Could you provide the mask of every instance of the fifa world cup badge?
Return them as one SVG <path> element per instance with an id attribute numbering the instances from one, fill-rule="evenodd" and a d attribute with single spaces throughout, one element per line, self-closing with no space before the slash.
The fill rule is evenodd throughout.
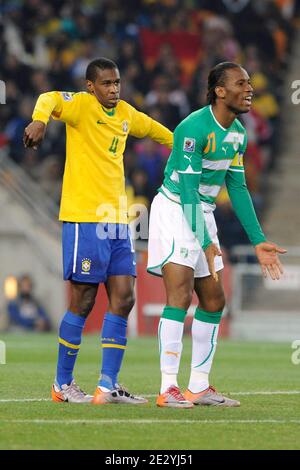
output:
<path id="1" fill-rule="evenodd" d="M 195 146 L 196 142 L 194 138 L 190 138 L 186 137 L 184 139 L 183 147 L 183 151 L 190 152 L 194 152 L 195 150 Z"/>

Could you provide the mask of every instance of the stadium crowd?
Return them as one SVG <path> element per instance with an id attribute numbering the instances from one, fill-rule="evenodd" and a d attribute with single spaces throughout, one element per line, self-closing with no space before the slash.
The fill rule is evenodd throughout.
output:
<path id="1" fill-rule="evenodd" d="M 38 151 L 23 148 L 22 138 L 24 127 L 30 122 L 33 106 L 39 94 L 51 90 L 79 91 L 85 88 L 84 74 L 88 62 L 100 56 L 108 57 L 118 63 L 122 80 L 121 97 L 173 130 L 187 114 L 206 104 L 206 92 L 205 85 L 209 69 L 220 61 L 234 61 L 242 64 L 251 76 L 255 94 L 252 110 L 241 118 L 247 127 L 249 140 L 246 160 L 248 185 L 258 213 L 264 208 L 264 174 L 275 166 L 283 82 L 289 58 L 294 29 L 298 26 L 299 0 L 221 0 L 212 2 L 208 0 L 126 0 L 126 9 L 122 0 L 45 1 L 41 0 L 16 0 L 0 2 L 0 79 L 6 81 L 6 106 L 0 106 L 0 147 L 7 147 L 10 155 L 59 204 L 64 161 L 65 138 L 63 125 L 48 125 L 47 137 Z M 164 167 L 169 151 L 147 139 L 138 142 L 132 138 L 128 143 L 124 159 L 128 194 L 131 201 L 149 205 L 162 180 Z M 219 221 L 220 237 L 226 248 L 248 241 L 232 211 L 225 188 L 219 197 L 216 217 Z"/>

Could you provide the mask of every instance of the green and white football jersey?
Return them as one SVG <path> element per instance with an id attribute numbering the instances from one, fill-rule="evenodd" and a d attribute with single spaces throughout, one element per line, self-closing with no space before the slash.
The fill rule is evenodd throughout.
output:
<path id="1" fill-rule="evenodd" d="M 235 119 L 229 128 L 222 127 L 215 117 L 211 105 L 209 105 L 192 113 L 177 126 L 174 133 L 174 140 L 173 149 L 166 165 L 164 181 L 159 191 L 175 202 L 181 204 L 192 230 L 196 235 L 202 247 L 208 246 L 209 240 L 206 235 L 207 231 L 204 226 L 204 244 L 201 229 L 195 219 L 195 214 L 203 212 L 197 206 L 204 206 L 204 211 L 208 212 L 215 209 L 215 201 L 222 185 L 225 182 L 232 205 L 235 212 L 246 232 L 251 243 L 255 245 L 266 240 L 256 216 L 252 201 L 247 188 L 244 171 L 243 158 L 247 145 L 247 137 L 245 129 L 239 120 Z M 192 205 L 192 216 L 185 210 L 188 205 Z"/>
<path id="2" fill-rule="evenodd" d="M 165 188 L 178 197 L 178 203 L 180 194 L 179 173 L 194 174 L 201 174 L 201 181 L 198 190 L 202 201 L 208 204 L 214 209 L 216 198 L 225 180 L 227 172 L 239 172 L 244 174 L 243 157 L 247 144 L 247 138 L 245 129 L 238 119 L 235 119 L 231 126 L 227 129 L 221 126 L 217 121 L 214 116 L 211 106 L 210 105 L 192 113 L 177 126 L 174 135 L 174 144 L 173 149 L 166 166 L 165 172 L 165 176 L 161 193 Z"/>

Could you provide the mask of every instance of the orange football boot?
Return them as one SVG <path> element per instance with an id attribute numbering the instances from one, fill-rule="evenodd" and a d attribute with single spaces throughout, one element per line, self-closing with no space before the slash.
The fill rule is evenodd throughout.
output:
<path id="1" fill-rule="evenodd" d="M 186 408 L 191 408 L 193 407 L 193 403 L 185 398 L 181 393 L 178 387 L 173 385 L 168 388 L 164 393 L 158 395 L 156 402 L 156 405 L 160 407 Z"/>
<path id="2" fill-rule="evenodd" d="M 188 389 L 184 392 L 184 396 L 186 400 L 188 400 L 196 405 L 209 406 L 237 407 L 240 407 L 240 402 L 234 399 L 228 398 L 217 392 L 215 388 L 210 386 L 205 390 L 198 393 L 193 393 Z"/>

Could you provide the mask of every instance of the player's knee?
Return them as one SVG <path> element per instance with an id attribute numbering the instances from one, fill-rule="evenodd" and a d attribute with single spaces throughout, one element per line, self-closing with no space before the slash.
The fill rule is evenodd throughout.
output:
<path id="1" fill-rule="evenodd" d="M 225 306 L 225 297 L 223 292 L 222 292 L 212 298 L 206 300 L 202 305 L 204 309 L 205 310 L 212 313 L 215 312 L 219 312 L 223 310 Z"/>
<path id="2" fill-rule="evenodd" d="M 89 315 L 93 308 L 95 303 L 95 293 L 91 291 L 87 291 L 82 294 L 81 298 L 76 301 L 71 303 L 71 310 L 76 314 L 80 316 L 85 318 Z"/>
<path id="3" fill-rule="evenodd" d="M 84 317 L 86 318 L 91 312 L 94 306 L 95 302 L 95 298 L 87 298 L 83 300 L 79 308 L 79 315 Z"/>
<path id="4" fill-rule="evenodd" d="M 178 290 L 168 294 L 167 301 L 167 305 L 177 307 L 186 310 L 190 307 L 192 300 L 193 291 L 192 289 L 188 289 L 184 288 L 186 289 L 178 289 Z"/>
<path id="5" fill-rule="evenodd" d="M 112 308 L 114 313 L 117 313 L 124 316 L 128 316 L 133 307 L 135 303 L 135 297 L 133 292 L 127 294 L 114 299 L 113 298 L 112 304 Z"/>

